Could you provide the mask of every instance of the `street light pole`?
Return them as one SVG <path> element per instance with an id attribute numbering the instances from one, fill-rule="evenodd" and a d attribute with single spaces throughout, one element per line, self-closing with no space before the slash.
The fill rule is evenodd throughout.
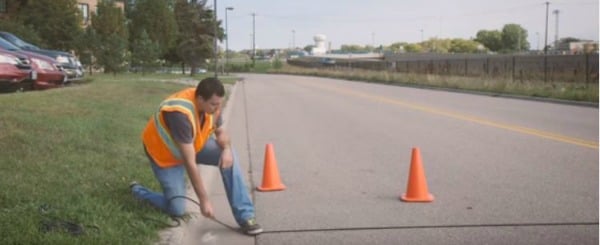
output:
<path id="1" fill-rule="evenodd" d="M 293 37 L 292 40 L 292 50 L 295 50 L 296 49 L 295 42 L 295 30 L 292 30 Z"/>
<path id="2" fill-rule="evenodd" d="M 561 12 L 557 9 L 553 11 L 553 15 L 554 14 L 556 15 L 555 32 L 555 40 L 554 49 L 557 50 L 558 50 L 559 38 L 559 12 Z"/>
<path id="3" fill-rule="evenodd" d="M 255 60 L 256 52 L 255 47 L 256 49 L 255 38 L 255 17 L 256 15 L 253 11 L 252 16 L 253 20 L 252 24 L 253 22 L 252 42 L 252 62 L 253 68 L 255 65 Z"/>
<path id="4" fill-rule="evenodd" d="M 546 12 L 545 29 L 545 35 L 544 50 L 544 54 L 547 54 L 547 48 L 548 30 L 548 16 L 549 6 L 549 2 L 546 2 Z"/>
<path id="5" fill-rule="evenodd" d="M 549 2 L 546 2 L 546 12 L 545 29 L 545 33 L 544 52 L 544 82 L 547 82 L 547 48 L 548 30 L 548 16 L 549 6 Z"/>
<path id="6" fill-rule="evenodd" d="M 214 14 L 213 18 L 214 24 L 214 40 L 213 44 L 214 52 L 214 77 L 217 78 L 218 76 L 218 52 L 217 39 L 218 33 L 217 35 L 218 30 L 217 15 L 217 0 L 214 0 L 213 12 Z"/>
<path id="7" fill-rule="evenodd" d="M 225 64 L 224 69 L 226 74 L 228 74 L 227 67 L 228 69 L 229 56 L 228 39 L 229 41 L 228 23 L 228 17 L 227 12 L 230 11 L 231 11 L 235 8 L 231 7 L 227 7 L 225 11 L 225 14 L 226 36 L 225 35 L 226 40 L 225 59 Z"/>
<path id="8" fill-rule="evenodd" d="M 517 37 L 518 37 L 517 42 L 517 53 L 520 53 L 521 51 L 521 30 L 518 30 Z"/>

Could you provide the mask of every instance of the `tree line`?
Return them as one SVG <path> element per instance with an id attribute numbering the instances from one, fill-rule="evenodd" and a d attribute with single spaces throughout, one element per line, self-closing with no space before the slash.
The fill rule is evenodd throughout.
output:
<path id="1" fill-rule="evenodd" d="M 212 55 L 214 38 L 222 40 L 224 36 L 221 20 L 215 23 L 213 10 L 207 7 L 206 0 L 136 0 L 133 5 L 125 4 L 125 11 L 115 5 L 116 0 L 100 0 L 95 12 L 89 11 L 91 24 L 83 28 L 84 17 L 79 9 L 76 0 L 7 0 L 8 18 L 0 22 L 0 30 L 10 32 L 40 47 L 74 52 L 83 64 L 90 68 L 103 68 L 106 73 L 117 73 L 134 66 L 143 72 L 163 64 L 173 65 L 178 64 L 191 66 L 192 76 L 198 67 L 206 64 Z"/>
<path id="2" fill-rule="evenodd" d="M 440 39 L 442 38 L 433 38 L 416 43 L 400 42 L 395 42 L 388 46 L 384 46 L 374 47 L 370 45 L 360 46 L 362 45 L 350 45 L 346 44 L 341 46 L 341 52 L 388 52 L 399 53 L 403 52 L 410 53 L 423 53 L 427 52 L 442 53 L 509 53 L 529 51 L 532 50 L 530 44 L 527 40 L 528 36 L 528 32 L 518 24 L 510 23 L 512 24 L 505 24 L 501 30 L 479 30 L 476 34 L 475 38 L 468 39 L 456 38 Z M 581 40 L 571 37 L 566 37 L 559 40 L 558 45 Z M 540 51 L 549 50 L 552 48 L 557 49 L 549 44 L 546 48 L 542 47 Z M 312 47 L 308 46 L 304 48 L 308 51 Z"/>
<path id="3" fill-rule="evenodd" d="M 401 42 L 395 42 L 388 46 L 384 46 L 374 47 L 370 45 L 360 46 L 362 45 L 341 45 L 341 52 L 365 52 L 369 51 L 382 52 L 392 52 L 397 53 L 401 52 L 414 53 L 434 52 L 435 53 L 485 53 L 489 52 L 502 53 L 509 53 L 529 50 L 529 44 L 527 40 L 527 31 L 517 24 L 507 24 L 500 30 L 481 30 L 477 32 L 476 37 L 471 39 L 453 38 L 444 39 L 440 38 L 432 38 L 415 43 Z"/>

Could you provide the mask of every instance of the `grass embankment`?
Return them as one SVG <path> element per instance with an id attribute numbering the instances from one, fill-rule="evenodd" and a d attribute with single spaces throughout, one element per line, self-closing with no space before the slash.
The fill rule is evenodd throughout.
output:
<path id="1" fill-rule="evenodd" d="M 181 84 L 158 82 L 175 76 L 94 75 L 93 82 L 69 87 L 38 92 L 0 94 L 0 172 L 0 244 L 146 244 L 157 239 L 157 230 L 164 228 L 164 224 L 155 221 L 168 221 L 167 217 L 135 200 L 129 192 L 128 183 L 135 179 L 158 190 L 160 186 L 154 179 L 141 145 L 140 134 L 151 114 L 164 97 L 183 88 Z M 85 225 L 85 234 L 77 236 L 69 234 L 56 222 L 61 220 Z M 43 223 L 58 225 L 49 232 L 43 232 Z"/>
<path id="2" fill-rule="evenodd" d="M 327 69 L 305 68 L 287 65 L 285 65 L 280 69 L 269 69 L 269 73 L 277 73 L 303 75 L 337 78 L 352 80 L 398 85 L 451 89 L 473 91 L 497 94 L 513 95 L 585 102 L 598 103 L 599 95 L 598 81 L 589 83 L 575 82 L 556 82 L 520 81 L 504 80 L 495 78 L 477 77 L 465 77 L 413 74 L 395 73 L 384 71 L 378 71 L 355 69 Z"/>

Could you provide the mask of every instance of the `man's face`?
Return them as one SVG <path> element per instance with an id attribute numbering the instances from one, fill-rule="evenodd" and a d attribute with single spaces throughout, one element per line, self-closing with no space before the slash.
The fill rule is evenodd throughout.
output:
<path id="1" fill-rule="evenodd" d="M 221 106 L 223 98 L 216 95 L 213 95 L 210 99 L 206 100 L 204 100 L 200 95 L 198 98 L 199 105 L 198 105 L 200 110 L 207 113 L 212 114 L 216 112 Z"/>

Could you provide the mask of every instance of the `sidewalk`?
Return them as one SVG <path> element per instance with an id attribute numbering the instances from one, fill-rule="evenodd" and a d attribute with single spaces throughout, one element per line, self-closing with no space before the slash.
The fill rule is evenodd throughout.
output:
<path id="1" fill-rule="evenodd" d="M 235 232 L 213 221 L 203 217 L 198 206 L 189 200 L 186 207 L 188 213 L 192 215 L 192 219 L 187 222 L 183 223 L 178 227 L 166 229 L 160 232 L 160 241 L 155 244 L 166 245 L 204 244 L 208 245 L 219 244 L 244 245 L 250 245 L 255 243 L 254 237 Z M 237 228 L 238 227 L 232 215 L 225 192 L 218 168 L 210 166 L 198 165 L 203 180 L 215 213 L 216 218 L 220 221 Z M 234 86 L 225 86 L 230 95 L 223 112 L 224 127 L 228 128 L 228 120 L 231 116 L 231 111 L 235 100 L 237 83 Z M 238 150 L 243 170 L 248 169 L 248 162 L 242 152 Z M 197 201 L 197 198 L 191 186 L 188 183 L 187 196 Z M 250 180 L 247 175 L 246 181 Z M 238 141 L 244 140 L 240 138 Z"/>

